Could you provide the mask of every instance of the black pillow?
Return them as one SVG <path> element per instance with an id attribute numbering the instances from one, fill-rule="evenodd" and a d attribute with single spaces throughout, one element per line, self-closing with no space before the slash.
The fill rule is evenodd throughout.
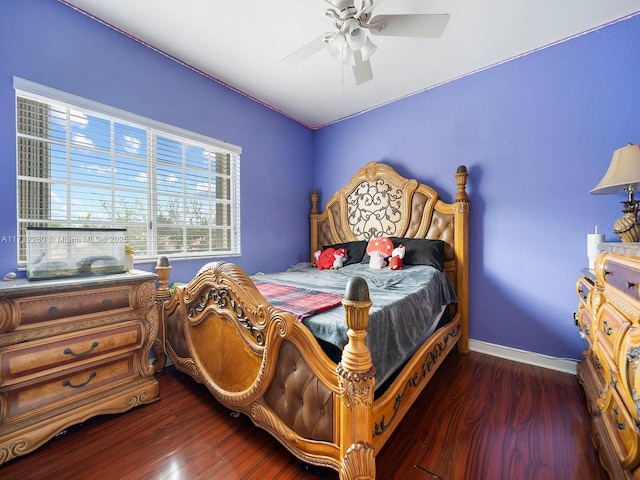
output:
<path id="1" fill-rule="evenodd" d="M 364 241 L 352 241 L 338 244 L 328 245 L 323 248 L 323 250 L 329 248 L 335 248 L 333 249 L 344 248 L 347 252 L 347 259 L 344 264 L 344 266 L 361 262 L 364 255 L 365 255 L 368 242 Z"/>
<path id="2" fill-rule="evenodd" d="M 426 265 L 431 266 L 441 271 L 444 271 L 444 241 L 439 240 L 392 237 L 391 238 L 395 248 L 401 244 L 405 246 L 405 256 L 403 260 L 403 264 L 412 265 Z"/>

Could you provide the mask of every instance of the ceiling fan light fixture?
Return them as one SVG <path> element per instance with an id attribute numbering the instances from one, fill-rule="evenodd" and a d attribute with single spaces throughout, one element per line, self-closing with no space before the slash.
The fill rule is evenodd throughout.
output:
<path id="1" fill-rule="evenodd" d="M 345 65 L 355 65 L 355 51 L 348 47 L 348 45 L 345 45 L 342 49 L 342 63 Z"/>
<path id="2" fill-rule="evenodd" d="M 345 37 L 350 49 L 355 50 L 360 50 L 364 45 L 366 41 L 366 35 L 364 30 L 360 27 L 360 23 L 356 20 L 352 18 L 345 21 L 341 30 Z"/>
<path id="3" fill-rule="evenodd" d="M 362 57 L 364 61 L 365 61 L 371 58 L 377 49 L 377 46 L 372 42 L 370 38 L 367 37 L 365 43 L 361 49 Z"/>
<path id="4" fill-rule="evenodd" d="M 337 58 L 341 57 L 343 48 L 345 45 L 345 40 L 341 33 L 338 33 L 326 38 L 325 41 L 327 44 L 327 50 L 333 57 Z"/>

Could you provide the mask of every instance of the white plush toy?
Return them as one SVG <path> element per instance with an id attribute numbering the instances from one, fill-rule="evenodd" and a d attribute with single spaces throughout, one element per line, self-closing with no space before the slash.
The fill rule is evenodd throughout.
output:
<path id="1" fill-rule="evenodd" d="M 345 248 L 339 248 L 334 251 L 334 257 L 335 259 L 331 269 L 338 269 L 343 267 L 345 262 L 347 259 L 347 252 Z"/>
<path id="2" fill-rule="evenodd" d="M 393 270 L 397 270 L 401 269 L 403 263 L 403 259 L 405 255 L 405 249 L 404 245 L 400 244 L 399 246 L 395 248 L 392 252 L 391 258 L 389 262 L 389 268 Z"/>

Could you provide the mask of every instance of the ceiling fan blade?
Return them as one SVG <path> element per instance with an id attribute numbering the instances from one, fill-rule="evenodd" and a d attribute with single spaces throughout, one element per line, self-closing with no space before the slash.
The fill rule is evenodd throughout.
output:
<path id="1" fill-rule="evenodd" d="M 352 68 L 356 84 L 360 85 L 364 83 L 373 79 L 373 72 L 371 66 L 370 60 L 363 61 L 362 57 L 362 53 L 359 51 L 355 51 L 354 54 L 355 64 Z"/>
<path id="2" fill-rule="evenodd" d="M 323 50 L 326 46 L 324 38 L 329 34 L 325 33 L 311 41 L 278 62 L 290 67 L 294 67 L 298 65 L 308 58 Z"/>
<path id="3" fill-rule="evenodd" d="M 370 26 L 369 30 L 373 35 L 411 37 L 415 37 L 436 38 L 442 36 L 450 18 L 449 14 L 391 14 L 389 15 L 378 15 L 372 18 L 368 23 Z"/>

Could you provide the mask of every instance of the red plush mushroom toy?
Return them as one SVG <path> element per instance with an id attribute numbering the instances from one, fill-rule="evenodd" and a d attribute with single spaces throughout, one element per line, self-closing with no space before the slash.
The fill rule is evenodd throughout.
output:
<path id="1" fill-rule="evenodd" d="M 316 265 L 319 270 L 327 269 L 331 268 L 335 260 L 334 254 L 336 250 L 331 247 L 321 251 L 319 249 L 315 254 L 316 261 Z"/>
<path id="2" fill-rule="evenodd" d="M 385 259 L 390 256 L 394 248 L 392 241 L 386 237 L 380 237 L 369 240 L 366 252 L 370 255 L 370 260 L 369 264 L 371 269 L 382 269 L 386 263 Z"/>

